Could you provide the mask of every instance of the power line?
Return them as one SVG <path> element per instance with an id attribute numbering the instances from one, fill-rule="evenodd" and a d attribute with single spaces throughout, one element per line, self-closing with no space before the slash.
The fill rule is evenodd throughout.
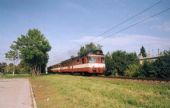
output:
<path id="1" fill-rule="evenodd" d="M 136 26 L 136 25 L 141 23 L 147 20 L 162 14 L 163 13 L 168 12 L 166 11 L 170 10 L 170 8 L 166 8 L 168 9 L 165 9 L 157 13 L 143 19 L 139 21 L 124 28 L 114 33 L 115 34 L 117 34 L 128 29 L 133 27 Z M 111 35 L 109 35 L 100 40 L 96 41 L 96 43 L 97 43 L 109 37 L 113 36 L 113 34 Z"/>
<path id="2" fill-rule="evenodd" d="M 99 36 L 104 35 L 104 34 L 109 32 L 116 28 L 117 27 L 133 19 L 142 14 L 151 9 L 157 5 L 161 3 L 162 0 L 160 0 L 150 6 L 146 8 L 134 15 L 130 17 L 129 17 L 121 22 L 115 25 L 109 29 L 98 35 Z"/>
<path id="3" fill-rule="evenodd" d="M 162 14 L 163 13 L 168 11 L 169 9 L 170 11 L 170 8 L 166 8 L 168 9 L 165 9 L 157 13 L 143 19 L 139 21 L 124 28 L 114 33 L 115 34 L 117 34 L 130 28 L 136 26 L 136 25 L 141 23 L 147 20 Z M 97 43 L 109 37 L 113 36 L 113 34 L 111 35 L 109 35 L 100 40 L 96 41 L 96 43 Z"/>
<path id="4" fill-rule="evenodd" d="M 133 19 L 147 11 L 151 9 L 157 5 L 161 3 L 162 0 L 160 0 L 150 6 L 146 8 L 134 15 L 126 19 L 112 27 L 104 32 L 98 35 L 99 36 L 103 35 L 104 34 L 109 32 L 119 26 Z M 134 24 L 133 24 L 127 27 L 120 30 L 121 31 L 116 32 L 116 34 L 122 31 L 132 27 L 138 24 L 135 24 L 137 23 Z M 107 38 L 111 36 L 108 36 L 103 39 L 101 40 L 103 40 Z M 79 44 L 81 46 L 84 44 Z M 96 42 L 102 41 L 100 40 Z M 138 23 L 141 23 L 141 21 L 139 22 Z M 169 9 L 168 8 L 168 10 L 169 10 Z M 143 22 L 144 21 L 142 21 L 142 22 Z M 78 44 L 78 43 L 77 42 L 77 44 Z"/>
<path id="5" fill-rule="evenodd" d="M 103 32 L 98 35 L 97 34 L 97 38 L 99 36 L 105 35 L 104 34 L 109 32 L 113 30 L 117 27 L 118 27 L 123 24 L 137 17 L 142 14 L 151 9 L 157 5 L 161 3 L 162 0 L 160 0 L 156 2 L 150 6 L 146 8 L 134 15 L 129 17 L 126 19 L 115 25 L 109 29 Z M 83 42 L 82 44 L 78 44 L 81 46 L 83 46 Z"/>

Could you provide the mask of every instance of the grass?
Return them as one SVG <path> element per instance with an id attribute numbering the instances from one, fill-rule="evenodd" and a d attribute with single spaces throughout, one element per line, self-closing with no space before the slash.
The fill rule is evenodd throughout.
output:
<path id="1" fill-rule="evenodd" d="M 45 76 L 35 77 L 30 79 L 30 80 L 32 84 L 34 93 L 38 108 L 134 108 L 138 107 L 143 108 L 170 108 L 170 83 L 161 82 L 163 83 L 155 82 L 147 82 L 127 80 L 113 79 L 95 78 L 78 76 L 64 75 L 46 75 L 48 76 L 43 75 Z"/>
<path id="2" fill-rule="evenodd" d="M 30 74 L 15 74 L 13 77 L 13 74 L 0 74 L 0 78 L 27 78 L 31 76 Z"/>

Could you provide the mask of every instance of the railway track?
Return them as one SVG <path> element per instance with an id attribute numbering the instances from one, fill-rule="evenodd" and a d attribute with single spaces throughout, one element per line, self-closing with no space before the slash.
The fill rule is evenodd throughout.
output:
<path id="1" fill-rule="evenodd" d="M 99 78 L 112 79 L 119 79 L 130 80 L 143 81 L 157 82 L 170 82 L 170 78 L 168 79 L 167 77 L 167 79 L 153 78 L 139 78 L 131 77 L 133 78 L 127 77 L 119 77 L 111 76 L 97 75 L 99 76 L 87 75 L 75 74 L 65 73 L 55 73 L 58 74 L 68 75 L 81 76 L 95 78 Z"/>
<path id="2" fill-rule="evenodd" d="M 90 77 L 100 78 L 104 78 L 117 79 L 131 80 L 142 81 L 149 81 L 162 82 L 170 82 L 170 79 L 166 79 L 152 78 L 136 78 L 132 77 L 134 78 L 126 77 L 120 77 L 106 76 L 92 76 Z"/>

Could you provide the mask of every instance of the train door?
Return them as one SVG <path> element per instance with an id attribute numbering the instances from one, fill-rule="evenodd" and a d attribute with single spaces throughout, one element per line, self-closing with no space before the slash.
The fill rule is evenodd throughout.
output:
<path id="1" fill-rule="evenodd" d="M 82 59 L 82 64 L 86 63 L 85 62 L 85 59 L 83 57 Z"/>

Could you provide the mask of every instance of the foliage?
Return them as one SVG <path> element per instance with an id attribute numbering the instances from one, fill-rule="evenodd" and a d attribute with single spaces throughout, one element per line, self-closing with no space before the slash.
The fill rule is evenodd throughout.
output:
<path id="1" fill-rule="evenodd" d="M 156 77 L 156 73 L 157 74 L 155 70 L 154 69 L 153 63 L 152 62 L 144 61 L 144 63 L 141 67 L 139 75 L 139 77 Z"/>
<path id="2" fill-rule="evenodd" d="M 20 64 L 17 65 L 16 69 L 16 73 L 19 74 L 30 74 L 31 70 L 31 67 L 22 61 L 21 60 Z"/>
<path id="3" fill-rule="evenodd" d="M 144 61 L 144 63 L 141 67 L 139 74 L 140 77 L 148 77 L 163 78 L 170 78 L 170 50 L 168 51 L 164 51 L 164 52 L 163 56 L 159 57 L 159 58 L 152 62 Z"/>
<path id="4" fill-rule="evenodd" d="M 1 62 L 3 63 L 0 63 L 0 73 L 5 73 L 5 68 L 7 64 L 5 62 Z"/>
<path id="5" fill-rule="evenodd" d="M 81 47 L 78 53 L 79 56 L 82 56 L 87 54 L 88 52 L 96 50 L 101 50 L 102 46 L 98 44 L 99 45 L 95 45 L 92 41 L 91 43 L 87 44 L 86 45 Z"/>
<path id="6" fill-rule="evenodd" d="M 125 71 L 125 76 L 132 77 L 137 77 L 139 73 L 140 69 L 140 65 L 136 63 L 137 64 L 132 64 L 128 65 L 128 66 Z"/>
<path id="7" fill-rule="evenodd" d="M 41 71 L 45 71 L 45 68 L 48 61 L 48 51 L 52 50 L 51 49 L 51 47 L 48 41 L 42 33 L 37 29 L 30 29 L 26 35 L 22 35 L 16 40 L 18 41 L 14 41 L 13 46 L 17 46 L 15 47 L 19 50 L 20 54 L 21 62 L 23 62 L 29 66 L 31 67 L 32 73 L 32 74 L 36 74 L 37 75 L 41 73 Z"/>
<path id="8" fill-rule="evenodd" d="M 18 74 L 23 74 L 30 73 L 31 69 L 29 66 L 22 62 L 20 64 L 16 65 L 15 65 L 12 63 L 8 64 L 4 63 L 0 63 L 0 72 L 4 73 L 5 74 L 12 74 L 13 73 L 13 69 L 15 66 L 15 73 Z"/>
<path id="9" fill-rule="evenodd" d="M 161 78 L 170 78 L 170 50 L 168 51 L 164 51 L 163 56 L 161 56 L 157 59 L 154 61 L 147 61 L 146 59 L 142 65 L 139 65 L 138 57 L 137 57 L 136 53 L 128 53 L 124 51 L 117 51 L 110 54 L 111 53 L 107 53 L 105 57 L 105 62 L 107 71 L 106 71 L 105 75 L 117 75 L 117 74 L 122 76 L 135 77 L 144 77 Z"/>
<path id="10" fill-rule="evenodd" d="M 128 65 L 138 63 L 138 58 L 136 54 L 137 53 L 126 53 L 128 52 L 117 50 L 119 51 L 114 52 L 110 55 L 106 55 L 105 58 L 106 67 L 108 72 L 110 72 L 123 76 L 125 75 L 125 71 L 128 66 Z"/>
<path id="11" fill-rule="evenodd" d="M 5 57 L 9 60 L 13 62 L 14 66 L 13 64 L 13 71 L 12 72 L 14 76 L 15 73 L 15 69 L 16 71 L 15 66 L 16 61 L 19 57 L 18 53 L 18 49 L 16 45 L 14 44 L 13 44 L 10 46 L 11 50 L 6 53 L 5 52 Z"/>
<path id="12" fill-rule="evenodd" d="M 13 63 L 9 63 L 11 64 L 6 65 L 5 70 L 5 74 L 12 74 L 14 71 L 14 66 L 16 69 L 16 67 Z"/>
<path id="13" fill-rule="evenodd" d="M 146 57 L 147 55 L 144 47 L 142 46 L 140 50 L 140 55 L 142 55 L 142 57 Z"/>
<path id="14" fill-rule="evenodd" d="M 112 58 L 110 53 L 108 52 L 105 56 L 105 61 L 106 69 L 107 69 L 105 73 L 106 76 L 108 76 L 114 73 L 113 72 L 114 69 L 112 65 Z"/>
<path id="15" fill-rule="evenodd" d="M 163 56 L 156 60 L 153 64 L 154 70 L 157 74 L 157 77 L 162 78 L 170 78 L 170 50 L 168 51 L 164 51 L 164 56 Z"/>

